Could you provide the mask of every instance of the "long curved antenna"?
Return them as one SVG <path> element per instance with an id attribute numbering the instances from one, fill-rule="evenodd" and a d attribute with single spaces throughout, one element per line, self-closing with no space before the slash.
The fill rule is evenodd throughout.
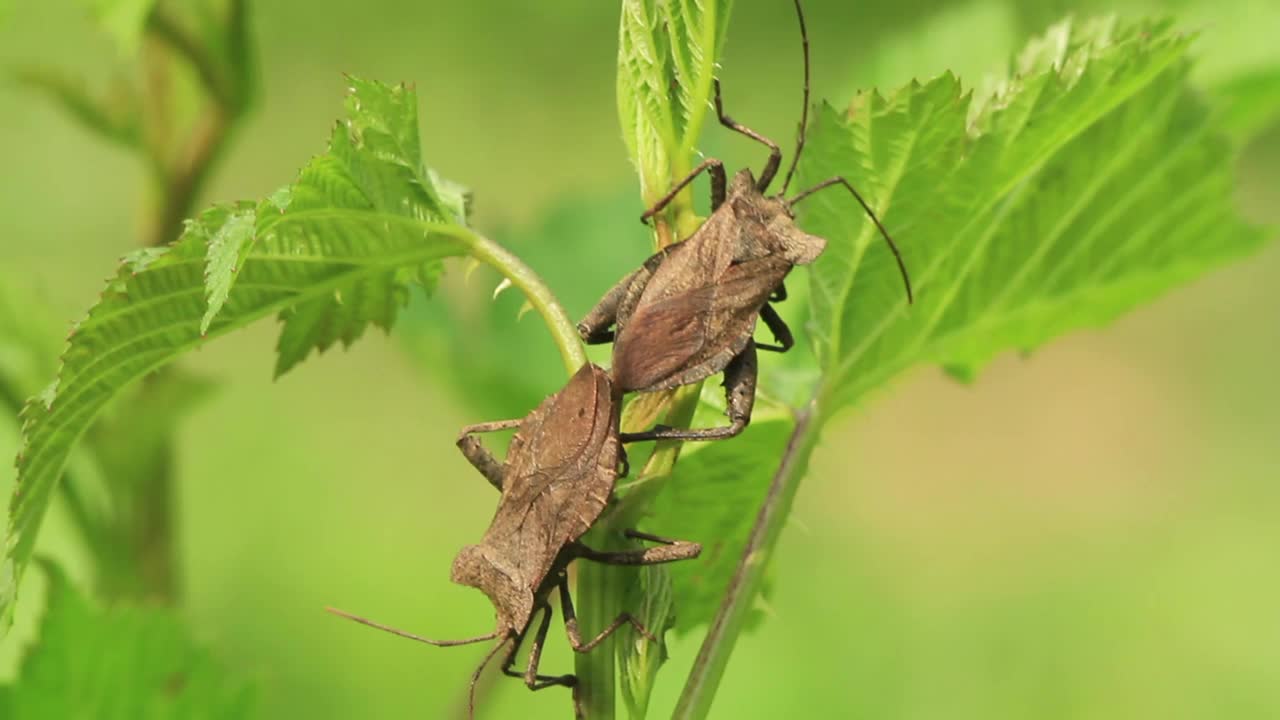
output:
<path id="1" fill-rule="evenodd" d="M 810 100 L 810 63 L 809 42 L 800 0 L 794 0 L 802 40 L 804 75 L 802 116 L 798 131 L 796 149 L 789 166 L 779 196 L 785 195 L 790 182 L 797 167 L 799 158 L 804 147 Z"/>
<path id="2" fill-rule="evenodd" d="M 786 201 L 788 208 L 792 207 L 800 201 L 821 190 L 838 184 L 843 186 L 850 191 L 876 226 L 888 245 L 896 260 L 904 283 L 909 304 L 913 302 L 913 292 L 908 272 L 902 257 L 896 245 L 879 219 L 871 208 L 857 191 L 845 178 L 838 176 L 829 179 L 801 192 L 791 199 Z"/>
<path id="3" fill-rule="evenodd" d="M 484 670 L 487 666 L 498 653 L 508 642 L 508 638 L 505 638 L 494 645 L 473 673 L 470 680 L 468 690 L 468 718 L 474 718 L 475 700 L 476 688 Z M 513 655 L 519 642 L 517 640 L 517 646 L 513 646 L 512 651 Z"/>
<path id="4" fill-rule="evenodd" d="M 450 647 L 478 643 L 496 638 L 502 633 L 497 629 L 486 635 L 471 638 L 456 640 L 438 640 L 428 639 L 409 632 L 392 627 L 330 607 L 325 607 L 326 611 L 349 620 L 402 637 L 438 647 Z"/>

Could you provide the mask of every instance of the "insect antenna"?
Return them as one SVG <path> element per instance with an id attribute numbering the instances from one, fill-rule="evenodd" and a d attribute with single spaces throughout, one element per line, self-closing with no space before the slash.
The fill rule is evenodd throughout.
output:
<path id="1" fill-rule="evenodd" d="M 789 208 L 806 198 L 823 189 L 836 185 L 843 185 L 855 198 L 875 225 L 893 253 L 900 271 L 906 291 L 908 302 L 913 304 L 913 292 L 909 275 L 903 259 L 896 245 L 886 229 L 869 205 L 857 191 L 845 178 L 837 176 L 829 179 L 799 193 L 795 197 L 785 201 Z"/>
<path id="2" fill-rule="evenodd" d="M 510 638 L 504 638 L 493 646 L 493 647 L 483 659 L 471 677 L 468 688 L 468 718 L 474 718 L 476 688 L 483 673 L 486 667 L 507 643 Z M 512 647 L 511 652 L 513 656 L 517 647 Z"/>
<path id="3" fill-rule="evenodd" d="M 802 116 L 798 129 L 796 149 L 793 155 L 779 196 L 785 195 L 790 182 L 797 167 L 799 158 L 804 146 L 810 100 L 810 57 L 808 36 L 800 0 L 794 0 L 802 42 L 804 76 Z"/>
<path id="4" fill-rule="evenodd" d="M 501 635 L 500 630 L 496 629 L 491 633 L 481 636 L 471 638 L 455 640 L 436 640 L 425 638 L 409 632 L 392 627 L 330 607 L 326 607 L 326 611 L 361 624 L 402 637 L 438 647 L 450 647 L 477 643 L 493 639 Z"/>

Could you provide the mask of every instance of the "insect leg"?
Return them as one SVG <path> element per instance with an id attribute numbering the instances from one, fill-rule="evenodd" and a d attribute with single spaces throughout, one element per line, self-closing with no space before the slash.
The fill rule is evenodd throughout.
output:
<path id="1" fill-rule="evenodd" d="M 773 291 L 769 297 L 769 302 L 774 303 L 782 302 L 786 300 L 788 296 L 787 290 L 784 282 L 780 282 L 776 289 Z"/>
<path id="2" fill-rule="evenodd" d="M 620 468 L 617 474 L 617 479 L 623 479 L 629 476 L 630 470 L 630 462 L 624 447 L 620 444 L 618 445 L 619 461 Z"/>
<path id="3" fill-rule="evenodd" d="M 758 374 L 758 359 L 756 349 L 756 345 L 753 341 L 748 343 L 745 349 L 729 363 L 725 370 L 724 383 L 727 411 L 731 424 L 730 429 L 736 428 L 735 435 L 749 424 L 756 394 Z"/>
<path id="4" fill-rule="evenodd" d="M 771 305 L 767 303 L 760 310 L 760 316 L 773 335 L 778 344 L 774 345 L 756 343 L 757 349 L 782 353 L 790 350 L 795 344 L 794 337 L 785 322 Z"/>
<path id="5" fill-rule="evenodd" d="M 643 270 L 637 270 L 628 274 L 612 287 L 576 326 L 577 331 L 584 342 L 589 345 L 613 342 L 615 333 L 610 328 L 616 323 L 618 307 L 635 279 Z"/>
<path id="6" fill-rule="evenodd" d="M 724 383 L 728 416 L 730 420 L 730 426 L 714 428 L 682 429 L 659 425 L 647 431 L 620 434 L 620 439 L 623 443 L 656 440 L 673 440 L 706 441 L 730 438 L 740 434 L 750 422 L 755 397 L 758 372 L 758 360 L 754 342 L 749 342 L 747 347 L 725 367 Z"/>
<path id="7" fill-rule="evenodd" d="M 548 632 L 553 611 L 549 605 L 543 605 L 542 619 L 534 635 L 531 645 L 527 668 L 524 672 L 513 669 L 519 644 L 515 642 L 505 659 L 501 669 L 502 673 L 509 677 L 522 678 L 529 689 L 534 691 L 554 686 L 573 687 L 577 680 L 575 675 L 550 676 L 537 674 L 537 669 L 540 663 L 541 652 Z"/>
<path id="8" fill-rule="evenodd" d="M 657 638 L 651 633 L 637 620 L 628 613 L 622 613 L 602 631 L 589 641 L 584 642 L 580 632 L 568 586 L 567 579 L 562 577 L 559 584 L 562 612 L 571 647 L 577 652 L 584 653 L 591 651 L 610 635 L 624 625 L 629 624 L 640 634 L 652 642 L 657 642 Z"/>
<path id="9" fill-rule="evenodd" d="M 544 605 L 541 620 L 532 642 L 524 676 L 525 683 L 531 690 L 536 689 L 538 682 L 538 676 L 537 672 L 544 642 L 549 629 L 551 617 L 551 609 L 548 605 Z"/>
<path id="10" fill-rule="evenodd" d="M 598 551 L 578 543 L 574 547 L 575 556 L 605 564 L 634 566 L 658 564 L 696 558 L 702 550 L 700 543 L 670 539 L 631 530 L 626 530 L 627 537 L 661 543 L 661 547 L 618 551 Z"/>
<path id="11" fill-rule="evenodd" d="M 671 246 L 648 257 L 641 267 L 626 276 L 612 287 L 594 308 L 577 324 L 576 329 L 586 344 L 602 344 L 614 341 L 615 332 L 609 329 L 616 324 L 618 311 L 620 305 L 636 283 L 647 284 L 649 278 L 665 258 Z"/>
<path id="12" fill-rule="evenodd" d="M 757 181 L 757 188 L 761 193 L 765 192 L 779 170 L 782 157 L 780 148 L 778 144 L 747 127 L 735 121 L 724 113 L 721 92 L 720 82 L 717 77 L 714 81 L 714 103 L 720 123 L 725 127 L 748 137 L 767 146 L 770 150 L 770 156 Z"/>
<path id="13" fill-rule="evenodd" d="M 688 185 L 703 171 L 709 171 L 711 178 L 711 203 L 713 211 L 721 206 L 726 196 L 727 179 L 723 164 L 720 160 L 713 158 L 707 158 L 675 185 L 672 189 L 641 215 L 641 222 L 647 224 L 648 219 L 660 212 Z"/>
<path id="14" fill-rule="evenodd" d="M 503 486 L 503 466 L 474 434 L 478 433 L 498 431 L 518 427 L 522 419 L 505 420 L 468 425 L 460 431 L 456 444 L 466 459 L 500 492 Z"/>
<path id="15" fill-rule="evenodd" d="M 647 541 L 669 546 L 680 545 L 686 545 L 699 546 L 699 544 L 688 541 L 683 541 L 640 531 L 633 529 L 627 529 L 622 533 L 628 538 Z"/>

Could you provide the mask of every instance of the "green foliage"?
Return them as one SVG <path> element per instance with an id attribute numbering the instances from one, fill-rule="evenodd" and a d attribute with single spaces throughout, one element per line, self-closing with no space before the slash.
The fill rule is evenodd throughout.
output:
<path id="1" fill-rule="evenodd" d="M 48 718 L 92 718 L 96 720 L 237 719 L 253 717 L 254 697 L 250 686 L 231 676 L 208 652 L 198 647 L 181 621 L 172 611 L 124 606 L 104 612 L 75 590 L 61 570 L 47 562 L 44 566 L 49 580 L 48 605 L 40 630 L 40 644 L 28 652 L 21 667 L 19 681 L 0 697 L 0 715 L 10 720 L 34 720 Z"/>
<path id="2" fill-rule="evenodd" d="M 754 421 L 735 443 L 710 443 L 684 455 L 653 505 L 644 526 L 656 534 L 694 540 L 703 543 L 703 552 L 697 562 L 671 564 L 668 568 L 675 588 L 675 629 L 687 633 L 710 621 L 718 607 L 737 565 L 747 538 L 756 520 L 754 510 L 764 502 L 769 484 L 794 425 L 789 418 L 761 418 Z"/>
<path id="3" fill-rule="evenodd" d="M 938 363 L 968 377 L 1001 349 L 1029 350 L 1070 329 L 1101 324 L 1167 289 L 1256 248 L 1263 237 L 1237 220 L 1231 204 L 1231 148 L 1187 83 L 1186 38 L 1165 22 L 1121 25 L 1106 19 L 1059 25 L 1028 45 L 1012 69 L 1012 77 L 990 99 L 971 100 L 950 75 L 882 97 L 874 93 L 859 97 L 844 116 L 827 106 L 818 116 L 801 170 L 803 185 L 841 174 L 862 190 L 903 248 L 917 291 L 917 304 L 907 307 L 892 260 L 850 197 L 837 189 L 822 192 L 801 208 L 804 225 L 831 242 L 812 272 L 814 313 L 810 329 L 824 373 L 818 397 L 827 412 L 846 406 L 902 370 L 919 363 Z"/>
<path id="4" fill-rule="evenodd" d="M 938 363 L 959 378 L 970 378 L 994 355 L 1006 349 L 1029 350 L 1071 329 L 1099 325 L 1171 288 L 1257 248 L 1264 237 L 1238 220 L 1231 203 L 1233 151 L 1220 122 L 1190 88 L 1185 53 L 1191 41 L 1163 21 L 1124 25 L 1112 19 L 1062 23 L 1029 43 L 1013 64 L 1009 78 L 988 96 L 966 95 L 951 74 L 883 96 L 875 92 L 858 96 L 844 115 L 825 105 L 810 130 L 799 188 L 841 175 L 861 190 L 903 248 L 918 300 L 908 307 L 896 266 L 856 202 L 838 187 L 816 194 L 799 209 L 805 228 L 828 239 L 828 248 L 812 268 L 810 334 L 822 374 L 812 396 L 817 408 L 805 407 L 769 488 L 769 499 L 738 562 L 739 579 L 725 596 L 677 707 L 675 718 L 705 718 L 738 634 L 745 628 L 765 576 L 763 567 L 778 538 L 825 420 L 912 365 Z M 684 503 L 675 502 L 668 512 L 679 514 Z"/>
<path id="5" fill-rule="evenodd" d="M 640 477 L 624 491 L 623 504 L 653 487 L 652 504 L 634 509 L 644 530 L 705 543 L 700 561 L 642 570 L 581 568 L 579 605 L 586 627 L 623 609 L 637 613 L 651 629 L 693 630 L 713 619 L 727 594 L 730 609 L 710 643 L 719 647 L 676 716 L 703 717 L 737 633 L 750 625 L 767 561 L 825 420 L 908 368 L 929 362 L 970 378 L 998 351 L 1032 348 L 1070 329 L 1098 324 L 1258 245 L 1262 237 L 1237 221 L 1230 207 L 1232 140 L 1246 137 L 1275 116 L 1274 74 L 1263 73 L 1218 87 L 1232 111 L 1220 116 L 1204 106 L 1187 79 L 1186 39 L 1161 22 L 1127 26 L 1106 20 L 1059 25 L 1027 47 L 994 93 L 967 94 L 951 74 L 892 93 L 860 95 L 845 113 L 825 106 L 811 130 L 799 186 L 841 173 L 862 189 L 905 251 L 920 302 L 906 307 L 895 266 L 853 200 L 834 187 L 799 207 L 805 227 L 830 239 L 830 248 L 814 267 L 808 327 L 816 352 L 766 360 L 764 385 L 794 406 L 795 416 L 758 418 L 737 441 L 690 448 L 669 478 Z M 166 372 L 129 408 L 118 406 L 125 386 L 214 337 L 276 312 L 282 323 L 276 374 L 339 342 L 349 346 L 372 324 L 389 329 L 416 288 L 435 289 L 444 257 L 469 253 L 492 262 L 496 251 L 466 229 L 468 193 L 422 166 L 414 93 L 353 80 L 347 120 L 295 184 L 259 202 L 212 208 L 190 222 L 176 245 L 131 255 L 70 341 L 56 383 L 23 411 L 25 439 L 0 578 L 0 609 L 6 626 L 39 526 L 68 455 L 96 416 L 106 420 L 88 432 L 109 480 L 146 477 L 173 415 L 201 396 L 203 384 Z M 728 18 L 729 0 L 623 0 L 617 101 L 625 139 L 649 201 L 690 167 Z M 546 395 L 552 369 L 543 332 L 510 294 L 454 307 L 415 305 L 409 338 L 431 365 L 448 366 L 459 389 L 488 414 L 517 416 Z M 621 201 L 561 212 L 517 244 L 540 249 L 540 266 L 576 316 L 641 256 L 627 234 L 641 202 Z M 244 106 L 257 79 L 241 3 L 231 0 L 225 24 L 212 23 L 210 3 L 196 3 L 184 22 L 160 31 L 231 108 Z M 579 661 L 602 669 L 611 690 L 615 660 L 631 715 L 642 718 L 666 649 L 624 631 L 616 644 Z M 138 143 L 137 120 L 57 75 L 33 79 L 87 125 L 118 143 Z M 69 646 L 57 618 L 78 614 L 91 650 L 116 640 L 116 620 L 100 618 L 56 578 L 46 644 L 33 656 L 40 671 Z M 12 352 L 0 327 L 0 388 L 29 385 L 28 356 Z M 127 32 L 144 3 L 98 3 Z M 978 30 L 1006 16 L 985 2 L 964 17 Z M 686 197 L 673 207 L 681 233 L 697 221 Z M 5 718 L 28 699 L 25 688 L 0 695 Z M 155 686 L 174 672 L 147 669 L 124 679 Z M 197 668 L 171 696 L 209 686 Z M 191 44 L 180 28 L 196 26 L 202 42 Z M 151 705 L 133 705 L 130 716 L 150 717 Z M 598 691 L 605 685 L 598 673 L 583 684 Z M 204 695 L 203 711 L 223 707 Z M 791 312 L 806 293 L 793 292 Z M 141 435 L 140 451 L 125 449 Z"/>
<path id="6" fill-rule="evenodd" d="M 136 551 L 157 552 L 155 537 L 139 543 L 138 536 L 148 520 L 131 515 L 141 506 L 153 503 L 154 481 L 170 468 L 172 437 L 182 418 L 207 396 L 213 387 L 209 380 L 190 373 L 177 370 L 154 375 L 148 381 L 117 396 L 94 421 L 83 444 L 74 450 L 61 480 L 62 499 L 88 553 L 94 560 L 97 588 L 104 598 L 144 597 L 156 589 L 143 587 L 136 556 L 130 554 Z M 40 311 L 43 299 L 33 293 L 21 292 L 19 283 L 0 284 L 0 405 L 15 421 L 27 398 L 39 391 L 56 369 L 58 338 L 50 331 L 57 323 Z M 96 502 L 98 485 L 107 487 L 109 500 Z"/>
<path id="7" fill-rule="evenodd" d="M 722 48 L 732 0 L 623 0 L 619 41 L 618 84 L 617 96 L 619 116 L 628 152 L 640 175 L 643 197 L 649 202 L 667 191 L 673 179 L 686 173 L 705 118 L 717 58 Z"/>
<path id="8" fill-rule="evenodd" d="M 333 132 L 329 152 L 311 161 L 294 184 L 261 203 L 212 208 L 189 223 L 182 237 L 171 247 L 142 250 L 126 258 L 98 302 L 73 332 L 55 383 L 23 409 L 24 435 L 0 581 L 0 627 L 7 630 L 21 577 L 30 559 L 37 531 L 69 452 L 95 416 L 129 384 L 215 337 L 277 312 L 283 323 L 276 374 L 286 371 L 312 350 L 355 341 L 370 323 L 388 328 L 413 284 L 431 283 L 443 257 L 465 253 L 479 240 L 458 222 L 463 210 L 436 186 L 417 155 L 416 99 L 412 91 L 353 80 L 346 121 Z"/>
<path id="9" fill-rule="evenodd" d="M 489 271 L 479 268 L 467 272 L 464 281 L 442 286 L 440 292 L 448 302 L 411 302 L 397 326 L 397 334 L 433 377 L 455 394 L 457 400 L 485 418 L 522 416 L 563 382 L 564 371 L 545 328 L 527 309 L 524 298 L 511 291 L 492 296 L 497 281 Z M 577 197 L 552 207 L 535 226 L 499 232 L 505 247 L 524 257 L 553 290 L 571 318 L 581 318 L 613 283 L 633 269 L 648 240 L 645 228 L 633 219 L 643 211 L 640 203 L 631 192 L 599 197 Z M 607 348 L 602 348 L 596 360 L 607 365 Z"/>

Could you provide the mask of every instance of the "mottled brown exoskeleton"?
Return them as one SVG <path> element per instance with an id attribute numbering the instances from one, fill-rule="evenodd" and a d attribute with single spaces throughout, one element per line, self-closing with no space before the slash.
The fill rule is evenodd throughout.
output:
<path id="1" fill-rule="evenodd" d="M 880 231 L 897 260 L 910 302 L 912 294 L 907 268 L 891 238 L 868 204 L 845 178 L 833 177 L 788 199 L 784 198 L 804 143 L 809 91 L 808 42 L 800 2 L 795 0 L 804 51 L 804 107 L 796 151 L 779 194 L 765 194 L 781 165 L 782 154 L 777 144 L 724 114 L 719 81 L 714 82 L 714 104 L 720 124 L 769 147 L 770 154 L 758 180 L 749 169 L 740 170 L 728 183 L 722 162 L 716 159 L 705 160 L 640 217 L 644 222 L 663 210 L 699 173 L 710 173 L 712 214 L 689 238 L 666 247 L 645 261 L 642 267 L 618 282 L 577 326 L 582 338 L 590 344 L 613 342 L 613 378 L 622 392 L 653 392 L 695 383 L 723 371 L 729 426 L 687 430 L 658 426 L 646 432 L 623 434 L 625 441 L 662 439 L 705 440 L 733 437 L 749 424 L 755 396 L 757 372 L 756 349 L 785 352 L 795 344 L 791 332 L 771 304 L 786 299 L 784 279 L 793 266 L 812 263 L 826 247 L 825 239 L 803 232 L 795 223 L 794 204 L 819 190 L 838 184 L 848 189 Z M 773 333 L 776 344 L 756 343 L 752 337 L 759 317 Z"/>
<path id="2" fill-rule="evenodd" d="M 567 564 L 578 558 L 619 565 L 647 565 L 697 557 L 701 548 L 697 543 L 670 540 L 630 530 L 629 537 L 661 543 L 658 547 L 628 551 L 600 552 L 578 541 L 602 514 L 613 493 L 620 463 L 625 463 L 618 432 L 620 396 L 608 372 L 590 363 L 578 371 L 561 391 L 547 398 L 525 418 L 470 425 L 461 431 L 457 444 L 464 455 L 502 495 L 496 513 L 480 543 L 462 548 L 453 562 L 451 580 L 484 591 L 496 609 L 496 629 L 486 635 L 460 640 L 431 640 L 333 609 L 337 614 L 392 633 L 437 646 L 452 646 L 499 639 L 472 677 L 472 692 L 484 667 L 504 646 L 510 645 L 500 668 L 505 675 L 522 678 L 531 690 L 558 685 L 572 687 L 577 681 L 573 675 L 550 676 L 538 674 L 541 651 L 551 620 L 550 593 L 558 588 L 568 638 L 575 652 L 588 652 L 623 625 L 631 624 L 641 635 L 656 641 L 652 634 L 630 615 L 623 613 L 592 639 L 584 640 L 578 628 L 566 575 Z M 505 462 L 498 462 L 476 437 L 476 433 L 518 428 L 509 445 Z M 518 650 L 540 610 L 543 614 L 532 636 L 526 670 L 513 670 Z"/>

